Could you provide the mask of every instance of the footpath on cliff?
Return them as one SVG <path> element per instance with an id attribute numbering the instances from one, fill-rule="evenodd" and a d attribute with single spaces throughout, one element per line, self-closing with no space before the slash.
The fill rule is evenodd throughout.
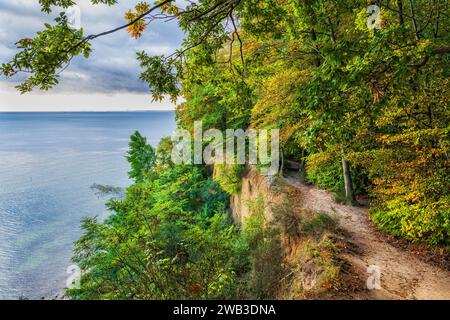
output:
<path id="1" fill-rule="evenodd" d="M 375 229 L 369 217 L 367 208 L 340 204 L 336 203 L 332 193 L 302 183 L 294 173 L 286 172 L 284 179 L 291 186 L 297 188 L 302 195 L 300 206 L 314 211 L 326 213 L 335 219 L 339 227 L 348 237 L 347 241 L 351 244 L 350 249 L 342 253 L 342 258 L 349 267 L 351 277 L 357 279 L 356 283 L 366 287 L 365 279 L 369 278 L 368 267 L 377 268 L 380 272 L 380 288 L 373 290 L 360 290 L 358 294 L 350 298 L 373 299 L 450 299 L 450 275 L 449 266 L 439 266 L 425 261 L 409 250 L 395 244 L 388 238 Z"/>

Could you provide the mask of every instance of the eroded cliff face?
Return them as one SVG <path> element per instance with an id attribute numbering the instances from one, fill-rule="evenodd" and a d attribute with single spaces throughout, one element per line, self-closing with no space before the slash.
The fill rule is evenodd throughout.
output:
<path id="1" fill-rule="evenodd" d="M 235 223 L 240 225 L 244 224 L 246 219 L 251 215 L 251 203 L 256 201 L 260 196 L 264 202 L 264 213 L 267 220 L 272 220 L 273 216 L 272 208 L 277 205 L 281 204 L 284 200 L 285 196 L 281 191 L 277 189 L 277 181 L 280 179 L 276 177 L 269 177 L 261 175 L 255 167 L 248 167 L 248 171 L 241 181 L 241 189 L 240 193 L 232 195 L 230 201 L 230 211 Z"/>
<path id="2" fill-rule="evenodd" d="M 277 287 L 275 291 L 275 298 L 282 299 L 335 298 L 336 292 L 341 289 L 340 280 L 340 273 L 341 267 L 336 254 L 341 249 L 341 241 L 336 238 L 334 223 L 329 217 L 303 207 L 302 205 L 304 194 L 289 184 L 284 177 L 269 177 L 261 175 L 255 167 L 248 167 L 248 173 L 242 178 L 240 192 L 231 196 L 230 203 L 230 213 L 235 223 L 245 228 L 246 222 L 254 213 L 256 203 L 259 210 L 263 211 L 266 225 L 277 228 L 280 246 L 276 252 L 266 253 L 273 256 L 267 257 L 273 263 L 278 260 L 276 256 L 280 254 L 281 266 L 269 266 L 280 271 L 279 278 L 275 282 Z M 264 260 L 262 264 L 257 268 L 264 268 Z"/>
<path id="3" fill-rule="evenodd" d="M 288 172 L 285 177 L 267 177 L 259 174 L 257 169 L 249 166 L 247 174 L 241 180 L 240 192 L 231 196 L 230 212 L 236 224 L 246 227 L 246 222 L 255 212 L 255 203 L 264 216 L 266 225 L 277 228 L 280 245 L 276 250 L 263 252 L 263 259 L 254 261 L 258 270 L 271 269 L 278 270 L 272 281 L 277 284 L 273 298 L 282 299 L 419 299 L 449 298 L 450 282 L 441 280 L 448 278 L 448 270 L 441 270 L 422 261 L 410 253 L 389 244 L 374 230 L 369 221 L 367 208 L 350 206 L 336 203 L 331 193 L 303 183 L 296 172 Z M 381 290 L 369 290 L 367 286 L 367 268 L 370 264 L 380 266 L 384 272 Z M 281 266 L 276 265 L 281 260 Z M 421 274 L 420 280 L 416 274 Z"/>

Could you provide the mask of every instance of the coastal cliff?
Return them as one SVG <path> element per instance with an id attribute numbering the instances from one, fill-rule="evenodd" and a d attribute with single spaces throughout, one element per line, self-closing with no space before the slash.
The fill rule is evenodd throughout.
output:
<path id="1" fill-rule="evenodd" d="M 449 299 L 450 286 L 449 274 L 445 267 L 433 265 L 417 256 L 413 252 L 397 247 L 374 228 L 369 216 L 367 208 L 336 203 L 333 194 L 302 182 L 296 173 L 288 173 L 284 176 L 268 177 L 259 174 L 256 168 L 250 167 L 241 180 L 240 192 L 230 196 L 230 213 L 235 223 L 244 226 L 254 213 L 256 204 L 264 215 L 265 223 L 274 227 L 279 231 L 281 253 L 284 277 L 277 289 L 277 297 L 283 299 L 312 299 L 317 298 L 342 299 Z M 381 270 L 377 280 L 377 274 L 367 271 L 375 268 Z"/>
<path id="2" fill-rule="evenodd" d="M 270 221 L 273 217 L 272 207 L 283 202 L 285 195 L 282 193 L 275 191 L 275 183 L 277 178 L 272 178 L 264 176 L 258 173 L 257 169 L 253 167 L 248 167 L 247 173 L 241 180 L 240 192 L 230 196 L 230 211 L 235 223 L 242 225 L 251 213 L 250 203 L 254 201 L 259 197 L 261 197 L 264 203 L 263 207 L 265 217 Z"/>

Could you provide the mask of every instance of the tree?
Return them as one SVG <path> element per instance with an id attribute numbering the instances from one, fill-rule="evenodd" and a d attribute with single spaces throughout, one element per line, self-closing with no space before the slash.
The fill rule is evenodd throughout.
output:
<path id="1" fill-rule="evenodd" d="M 129 10 L 125 15 L 127 23 L 116 28 L 95 34 L 85 36 L 82 29 L 76 30 L 68 25 L 67 17 L 62 12 L 55 20 L 55 25 L 46 24 L 44 31 L 38 32 L 34 39 L 28 38 L 19 40 L 16 44 L 20 50 L 9 63 L 2 64 L 1 73 L 7 77 L 12 77 L 19 73 L 25 73 L 29 75 L 27 79 L 16 88 L 22 93 L 31 92 L 35 86 L 43 90 L 48 90 L 58 83 L 59 73 L 66 68 L 74 57 L 81 54 L 88 58 L 91 51 L 90 46 L 92 41 L 100 37 L 125 29 L 135 38 L 139 38 L 153 20 L 170 20 L 175 18 L 179 20 L 179 25 L 187 34 L 184 44 L 184 48 L 167 57 L 159 56 L 149 56 L 144 52 L 139 52 L 137 57 L 144 69 L 140 78 L 148 83 L 154 99 L 161 100 L 166 93 L 175 101 L 180 92 L 177 86 L 178 80 L 177 76 L 181 71 L 181 60 L 185 53 L 191 49 L 206 44 L 213 49 L 221 46 L 226 40 L 226 27 L 221 23 L 225 20 L 230 19 L 234 21 L 233 12 L 242 0 L 210 0 L 197 2 L 190 2 L 184 9 L 176 5 L 174 0 L 159 0 L 154 2 L 153 6 L 144 1 L 138 3 L 133 10 Z M 43 11 L 48 13 L 52 11 L 52 6 L 67 8 L 76 3 L 71 0 L 39 0 Z M 91 0 L 92 4 L 101 4 L 112 5 L 116 4 L 117 0 Z M 237 33 L 237 27 L 234 23 L 233 34 Z"/>
<path id="2" fill-rule="evenodd" d="M 158 172 L 162 172 L 171 168 L 175 165 L 172 161 L 172 157 L 173 143 L 171 137 L 163 137 L 160 141 L 158 145 L 156 150 L 157 156 L 157 168 L 156 168 Z"/>
<path id="3" fill-rule="evenodd" d="M 101 222 L 96 218 L 84 219 L 82 226 L 84 233 L 75 243 L 73 260 L 82 270 L 81 288 L 68 290 L 68 295 L 74 299 L 221 299 L 238 297 L 237 278 L 244 270 L 236 256 L 246 256 L 240 252 L 239 235 L 229 220 L 225 210 L 228 202 L 227 194 L 209 177 L 204 168 L 193 166 L 178 165 L 156 174 L 153 181 L 134 184 L 129 187 L 123 200 L 110 200 L 106 205 L 112 213 L 106 220 Z M 132 139 L 136 140 L 140 135 L 135 134 Z M 130 142 L 130 151 L 135 147 Z"/>
<path id="4" fill-rule="evenodd" d="M 155 166 L 157 157 L 154 150 L 147 142 L 146 138 L 142 136 L 137 130 L 131 137 L 127 159 L 131 166 L 131 170 L 129 174 L 130 179 L 134 179 L 136 183 L 141 183 L 148 179 L 152 171 Z"/>

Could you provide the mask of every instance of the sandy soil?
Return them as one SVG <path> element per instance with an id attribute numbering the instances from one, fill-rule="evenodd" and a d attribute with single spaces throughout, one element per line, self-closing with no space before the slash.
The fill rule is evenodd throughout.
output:
<path id="1" fill-rule="evenodd" d="M 355 283 L 361 286 L 350 298 L 371 299 L 445 299 L 450 300 L 450 272 L 444 270 L 420 260 L 410 252 L 402 250 L 390 244 L 377 233 L 370 222 L 366 208 L 343 205 L 335 202 L 332 194 L 326 191 L 320 190 L 302 183 L 293 176 L 288 176 L 284 179 L 291 185 L 299 189 L 303 197 L 301 205 L 306 208 L 327 213 L 337 220 L 339 226 L 349 238 L 350 245 L 342 257 L 350 269 L 350 273 Z M 366 269 L 372 265 L 379 266 L 381 273 L 381 289 L 368 290 L 366 282 L 370 275 Z"/>

